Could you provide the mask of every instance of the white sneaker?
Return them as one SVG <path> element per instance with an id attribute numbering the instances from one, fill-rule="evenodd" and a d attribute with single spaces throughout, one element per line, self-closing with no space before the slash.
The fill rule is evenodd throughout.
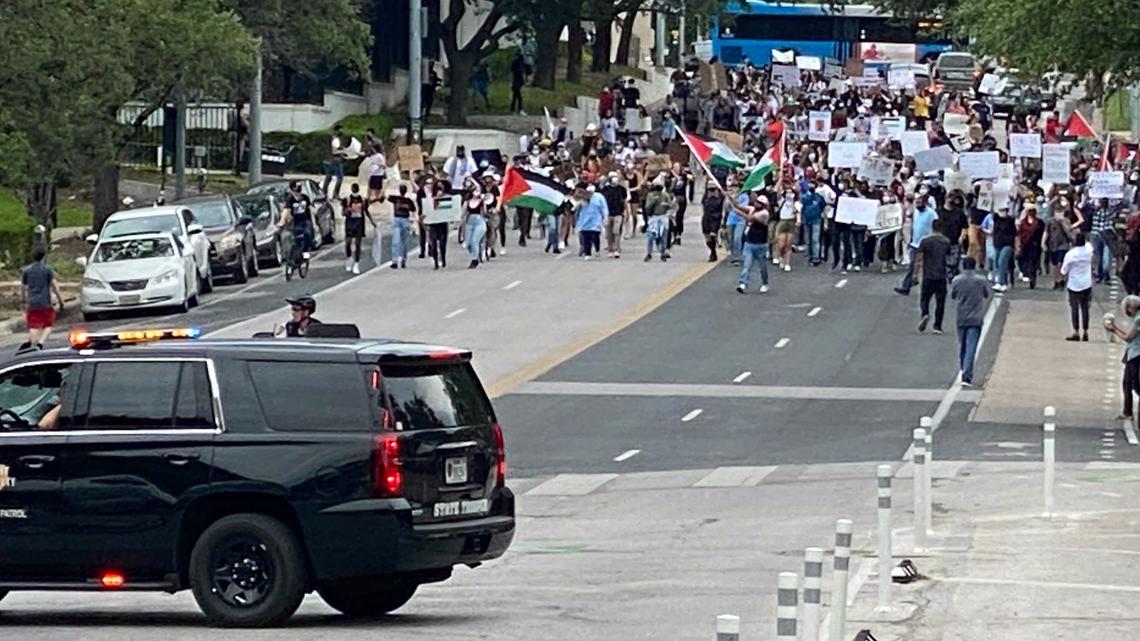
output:
<path id="1" fill-rule="evenodd" d="M 589 261 L 591 260 L 591 256 L 589 255 L 587 255 L 582 257 L 584 261 Z"/>
<path id="2" fill-rule="evenodd" d="M 311 256 L 309 252 L 308 253 L 307 251 L 302 253 L 302 259 L 305 260 L 310 260 Z"/>
<path id="3" fill-rule="evenodd" d="M 503 249 L 501 249 L 497 250 L 497 256 L 504 256 L 508 255 L 504 247 Z"/>
<path id="4" fill-rule="evenodd" d="M 562 241 L 560 241 L 559 244 L 559 249 L 562 250 L 566 249 L 566 242 Z"/>
<path id="5" fill-rule="evenodd" d="M 351 258 L 346 258 L 345 269 L 346 273 L 347 272 L 351 271 L 353 262 Z"/>
<path id="6" fill-rule="evenodd" d="M 779 259 L 777 258 L 773 258 L 772 260 L 772 264 L 778 266 L 780 263 Z"/>
<path id="7" fill-rule="evenodd" d="M 854 269 L 855 272 L 860 272 L 861 270 L 861 266 L 859 265 L 855 265 L 853 269 Z"/>
<path id="8" fill-rule="evenodd" d="M 743 294 L 746 292 L 746 285 L 742 283 L 739 283 L 736 288 L 736 292 Z"/>
<path id="9" fill-rule="evenodd" d="M 359 264 L 358 263 L 354 263 L 351 268 L 351 272 L 355 275 L 356 275 L 360 274 Z"/>
<path id="10" fill-rule="evenodd" d="M 1028 283 L 1030 278 L 1023 276 L 1020 277 L 1021 282 L 1026 283 Z"/>
<path id="11" fill-rule="evenodd" d="M 785 264 L 783 267 L 783 271 L 788 272 L 792 271 L 791 270 L 791 268 L 790 264 Z"/>
<path id="12" fill-rule="evenodd" d="M 987 273 L 987 279 L 989 282 L 994 283 L 995 281 L 995 277 L 993 273 L 989 273 L 988 275 Z"/>
<path id="13" fill-rule="evenodd" d="M 767 285 L 762 285 L 759 291 L 761 294 L 766 293 L 770 290 L 769 289 Z"/>

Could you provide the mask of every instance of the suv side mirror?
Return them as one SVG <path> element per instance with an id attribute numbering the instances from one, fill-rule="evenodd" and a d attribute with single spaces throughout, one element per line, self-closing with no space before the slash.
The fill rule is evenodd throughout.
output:
<path id="1" fill-rule="evenodd" d="M 203 227 L 199 224 L 193 223 L 187 226 L 187 232 L 191 235 L 198 234 L 203 232 Z"/>
<path id="2" fill-rule="evenodd" d="M 93 245 L 97 243 L 99 238 L 98 234 L 93 233 L 86 236 L 85 239 L 86 242 Z"/>
<path id="3" fill-rule="evenodd" d="M 247 226 L 253 223 L 254 219 L 248 216 L 243 216 L 239 218 L 239 225 L 243 226 Z"/>

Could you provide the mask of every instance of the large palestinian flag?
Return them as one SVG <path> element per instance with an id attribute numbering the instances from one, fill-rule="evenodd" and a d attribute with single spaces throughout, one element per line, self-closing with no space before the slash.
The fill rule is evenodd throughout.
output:
<path id="1" fill-rule="evenodd" d="M 707 166 L 720 166 L 732 168 L 742 167 L 745 163 L 725 143 L 714 139 L 687 133 L 682 133 L 683 139 L 692 152 Z"/>
<path id="2" fill-rule="evenodd" d="M 544 213 L 551 213 L 564 203 L 571 190 L 553 179 L 534 172 L 510 166 L 507 170 L 502 187 L 502 198 L 504 203 L 517 207 L 529 208 Z"/>
<path id="3" fill-rule="evenodd" d="M 782 170 L 785 142 L 782 127 L 781 133 L 775 146 L 767 150 L 756 166 L 750 171 L 749 175 L 740 189 L 745 192 L 765 186 L 767 177 L 773 173 Z"/>

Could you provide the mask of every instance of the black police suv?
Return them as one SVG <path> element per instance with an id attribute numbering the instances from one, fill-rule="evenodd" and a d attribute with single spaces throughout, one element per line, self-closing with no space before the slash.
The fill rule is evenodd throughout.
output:
<path id="1" fill-rule="evenodd" d="M 165 591 L 190 589 L 211 623 L 237 627 L 273 626 L 291 617 L 306 594 L 314 590 L 331 606 L 349 616 L 378 616 L 403 606 L 421 584 L 446 580 L 456 564 L 474 566 L 504 554 L 514 535 L 514 496 L 504 483 L 506 466 L 502 431 L 466 351 L 379 339 L 333 340 L 298 339 L 194 340 L 195 330 L 166 329 L 71 335 L 73 348 L 33 352 L 0 366 L 0 597 L 15 590 Z"/>

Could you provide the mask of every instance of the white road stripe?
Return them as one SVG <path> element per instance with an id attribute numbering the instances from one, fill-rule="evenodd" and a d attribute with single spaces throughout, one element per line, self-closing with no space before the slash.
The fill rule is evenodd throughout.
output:
<path id="1" fill-rule="evenodd" d="M 583 496 L 591 493 L 618 476 L 617 474 L 561 474 L 529 490 L 526 495 L 531 496 L 536 495 L 559 496 Z"/>
<path id="2" fill-rule="evenodd" d="M 631 449 L 613 458 L 613 462 L 622 462 L 631 458 L 637 455 L 642 450 L 636 449 Z"/>
<path id="3" fill-rule="evenodd" d="M 784 337 L 779 340 L 775 345 L 775 349 L 780 349 L 784 347 L 790 343 L 790 338 Z"/>
<path id="4" fill-rule="evenodd" d="M 502 288 L 504 290 L 510 290 L 516 287 L 522 283 L 522 281 L 521 280 L 517 280 L 510 283 Z"/>
<path id="5" fill-rule="evenodd" d="M 815 307 L 807 313 L 808 318 L 809 317 L 813 317 L 817 315 L 822 311 L 822 307 Z"/>
<path id="6" fill-rule="evenodd" d="M 836 283 L 835 287 L 838 288 L 843 288 L 848 283 L 848 279 L 841 279 Z"/>
<path id="7" fill-rule="evenodd" d="M 702 413 L 703 409 L 699 409 L 692 410 L 681 419 L 682 422 L 688 422 L 694 419 Z"/>
<path id="8" fill-rule="evenodd" d="M 1029 580 L 990 578 L 983 578 L 948 577 L 944 578 L 933 578 L 932 580 L 945 583 L 951 583 L 975 585 L 1014 586 L 1041 588 L 1049 588 L 1071 592 L 1075 590 L 1081 590 L 1113 592 L 1140 593 L 1140 586 L 1115 584 L 1102 584 L 1059 582 L 1052 582 Z"/>
<path id="9" fill-rule="evenodd" d="M 733 383 L 741 383 L 752 375 L 752 371 L 745 371 L 733 379 Z"/>
<path id="10" fill-rule="evenodd" d="M 695 483 L 692 487 L 755 487 L 766 477 L 778 468 L 775 466 L 731 466 L 717 468 Z"/>
<path id="11" fill-rule="evenodd" d="M 444 319 L 450 319 L 460 315 L 466 312 L 468 310 L 465 308 L 460 308 L 446 315 Z"/>

